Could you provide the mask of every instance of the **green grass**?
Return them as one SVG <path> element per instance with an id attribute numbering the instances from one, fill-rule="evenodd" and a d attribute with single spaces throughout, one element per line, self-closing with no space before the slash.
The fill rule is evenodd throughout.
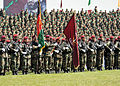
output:
<path id="1" fill-rule="evenodd" d="M 36 74 L 20 75 L 14 75 L 14 76 L 12 75 L 0 76 L 0 86 L 120 86 L 120 70 L 113 70 L 109 71 L 104 71 L 88 72 L 82 72 L 72 73 L 68 73 L 52 74 L 38 74 L 34 75 Z"/>

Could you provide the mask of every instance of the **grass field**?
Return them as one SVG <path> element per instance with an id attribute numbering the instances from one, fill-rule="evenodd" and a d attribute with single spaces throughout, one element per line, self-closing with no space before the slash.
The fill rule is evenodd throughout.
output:
<path id="1" fill-rule="evenodd" d="M 0 86 L 120 86 L 120 70 L 113 70 L 109 71 L 104 71 L 88 72 L 82 72 L 72 73 L 68 73 L 52 74 L 38 74 L 34 75 L 36 74 L 20 75 L 14 75 L 14 76 L 12 75 L 0 76 Z"/>

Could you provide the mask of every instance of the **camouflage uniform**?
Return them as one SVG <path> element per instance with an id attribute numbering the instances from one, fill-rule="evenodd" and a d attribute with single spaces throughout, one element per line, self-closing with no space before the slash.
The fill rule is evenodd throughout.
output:
<path id="1" fill-rule="evenodd" d="M 34 35 L 32 38 L 32 43 L 31 44 L 32 48 L 31 59 L 31 67 L 32 71 L 36 72 L 34 73 L 37 74 L 35 73 L 40 73 L 40 61 L 39 48 L 38 43 L 36 41 L 36 37 Z"/>
<path id="2" fill-rule="evenodd" d="M 102 70 L 103 61 L 104 55 L 104 43 L 102 39 L 100 38 L 98 42 L 97 43 L 97 52 L 96 65 L 98 70 Z"/>
<path id="3" fill-rule="evenodd" d="M 69 71 L 70 73 L 71 65 L 71 59 L 72 59 L 71 55 L 72 57 L 71 52 L 72 50 L 70 46 L 64 39 L 62 39 L 62 45 L 61 43 L 62 51 L 62 55 L 63 59 L 62 62 L 62 70 L 63 68 L 64 72 L 68 72 Z M 63 41 L 64 40 L 64 43 Z"/>
<path id="4" fill-rule="evenodd" d="M 62 65 L 62 49 L 60 43 L 60 39 L 58 38 L 56 39 L 57 43 L 55 43 L 55 49 L 53 53 L 54 55 L 54 62 L 55 72 L 58 73 L 60 72 Z"/>
<path id="5" fill-rule="evenodd" d="M 21 46 L 21 54 L 22 54 L 21 58 L 22 60 L 21 59 L 22 63 L 21 61 L 22 65 L 21 69 L 22 67 L 22 72 L 23 74 L 27 74 L 29 69 L 30 69 L 31 65 L 31 54 L 30 56 L 31 50 L 30 46 L 27 42 L 27 40 L 26 42 L 25 40 L 29 39 L 27 38 L 29 37 L 24 37 L 24 38 L 25 43 L 24 41 Z"/>
<path id="6" fill-rule="evenodd" d="M 91 40 L 89 44 L 88 50 L 89 54 L 87 56 L 87 69 L 91 71 L 93 71 L 96 67 L 96 51 L 97 49 L 95 40 Z M 92 39 L 96 37 L 94 36 L 91 37 Z"/>
<path id="7" fill-rule="evenodd" d="M 115 46 L 115 54 L 114 67 L 116 69 L 120 69 L 120 35 L 118 38 L 118 41 Z"/>
<path id="8" fill-rule="evenodd" d="M 115 48 L 113 40 L 112 42 L 113 36 L 110 37 L 111 41 L 106 44 L 105 49 L 106 54 L 105 59 L 105 69 L 109 69 L 109 70 L 113 69 L 114 63 L 114 52 Z"/>
<path id="9" fill-rule="evenodd" d="M 79 55 L 80 53 L 79 59 L 80 57 L 79 62 L 80 60 L 80 65 L 79 69 L 80 71 L 84 71 L 86 65 L 87 53 L 87 45 L 84 39 L 83 41 L 82 39 L 81 44 L 79 47 L 79 53 L 80 51 Z M 80 37 L 83 39 L 86 37 L 82 36 Z"/>
<path id="10" fill-rule="evenodd" d="M 7 60 L 6 55 L 6 49 L 5 36 L 3 36 L 1 37 L 0 48 L 0 74 L 6 75 L 5 74 L 7 67 L 7 62 L 6 58 Z"/>
<path id="11" fill-rule="evenodd" d="M 46 73 L 49 73 L 51 69 L 52 70 L 53 69 L 53 65 L 52 52 L 52 48 L 53 48 L 52 44 L 51 44 L 49 39 L 49 35 L 46 35 L 46 39 L 47 39 L 45 42 L 45 47 L 43 51 L 44 55 L 43 57 L 44 59 L 44 68 Z"/>
<path id="12" fill-rule="evenodd" d="M 16 33 L 13 37 L 14 39 L 11 43 L 10 47 L 11 55 L 11 70 L 13 74 L 13 75 L 17 75 L 17 74 L 19 67 L 20 63 L 19 52 L 19 45 L 17 41 L 18 40 L 14 38 L 18 36 L 17 35 Z"/>

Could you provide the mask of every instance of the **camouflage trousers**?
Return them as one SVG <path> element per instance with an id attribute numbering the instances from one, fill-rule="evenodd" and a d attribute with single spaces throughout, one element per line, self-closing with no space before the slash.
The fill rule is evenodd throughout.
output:
<path id="1" fill-rule="evenodd" d="M 32 65 L 32 70 L 35 72 L 39 72 L 41 68 L 41 63 L 40 59 L 41 61 L 40 55 L 35 55 L 33 56 L 32 57 L 32 63 L 31 67 Z"/>
<path id="2" fill-rule="evenodd" d="M 21 67 L 22 71 L 28 71 L 30 69 L 31 65 L 31 60 L 30 55 L 22 55 L 22 60 L 21 64 L 22 62 Z"/>
<path id="3" fill-rule="evenodd" d="M 20 63 L 20 59 L 17 57 L 20 57 L 13 54 L 11 56 L 11 70 L 14 71 L 18 71 L 18 70 Z"/>
<path id="4" fill-rule="evenodd" d="M 5 73 L 5 71 L 7 67 L 7 63 L 5 58 L 1 55 L 0 56 L 0 73 Z"/>
<path id="5" fill-rule="evenodd" d="M 105 69 L 109 69 L 109 70 L 113 69 L 114 63 L 114 53 L 112 52 L 107 53 L 107 56 L 105 58 Z"/>
<path id="6" fill-rule="evenodd" d="M 120 52 L 119 52 L 116 57 L 116 62 L 115 60 L 116 66 L 117 67 L 115 68 L 120 69 Z"/>
<path id="7" fill-rule="evenodd" d="M 59 72 L 62 66 L 62 56 L 59 54 L 55 54 L 54 61 L 54 65 L 56 73 L 57 72 Z"/>
<path id="8" fill-rule="evenodd" d="M 69 54 L 63 54 L 62 58 L 63 56 L 62 65 L 62 69 L 65 71 L 69 70 L 70 72 L 71 66 L 71 57 L 72 59 L 71 54 L 67 53 Z"/>
<path id="9" fill-rule="evenodd" d="M 52 70 L 54 65 L 53 66 L 54 62 L 52 58 L 52 56 L 46 55 L 42 58 L 44 58 L 44 67 L 45 71 Z"/>
<path id="10" fill-rule="evenodd" d="M 100 51 L 97 52 L 96 63 L 97 69 L 100 70 L 102 69 L 103 61 L 104 54 L 104 50 Z"/>
<path id="11" fill-rule="evenodd" d="M 79 68 L 80 71 L 84 71 L 86 64 L 86 53 L 80 53 L 79 60 L 80 65 Z"/>
<path id="12" fill-rule="evenodd" d="M 96 65 L 96 52 L 90 52 L 88 56 L 87 57 L 87 69 L 90 70 L 95 69 Z"/>

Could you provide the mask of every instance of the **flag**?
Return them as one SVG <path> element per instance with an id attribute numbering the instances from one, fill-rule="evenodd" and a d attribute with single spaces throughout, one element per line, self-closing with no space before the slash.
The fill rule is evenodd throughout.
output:
<path id="1" fill-rule="evenodd" d="M 44 32 L 42 28 L 42 23 L 41 19 L 42 21 L 41 16 L 41 9 L 40 0 L 38 0 L 38 13 L 37 26 L 37 33 L 38 41 L 41 46 L 40 49 L 40 53 L 45 46 L 44 39 Z"/>
<path id="2" fill-rule="evenodd" d="M 76 70 L 79 66 L 79 54 L 78 45 L 77 34 L 76 25 L 75 16 L 73 13 L 73 15 L 69 22 L 67 26 L 64 30 L 64 33 L 70 44 L 73 50 L 73 64 Z"/>
<path id="3" fill-rule="evenodd" d="M 90 15 L 92 10 L 88 10 L 88 14 Z"/>
<path id="4" fill-rule="evenodd" d="M 89 0 L 88 5 L 89 6 L 91 4 L 91 0 Z"/>
<path id="5" fill-rule="evenodd" d="M 120 7 L 120 0 L 118 0 L 118 7 Z"/>
<path id="6" fill-rule="evenodd" d="M 60 8 L 62 8 L 62 0 L 61 1 Z"/>

